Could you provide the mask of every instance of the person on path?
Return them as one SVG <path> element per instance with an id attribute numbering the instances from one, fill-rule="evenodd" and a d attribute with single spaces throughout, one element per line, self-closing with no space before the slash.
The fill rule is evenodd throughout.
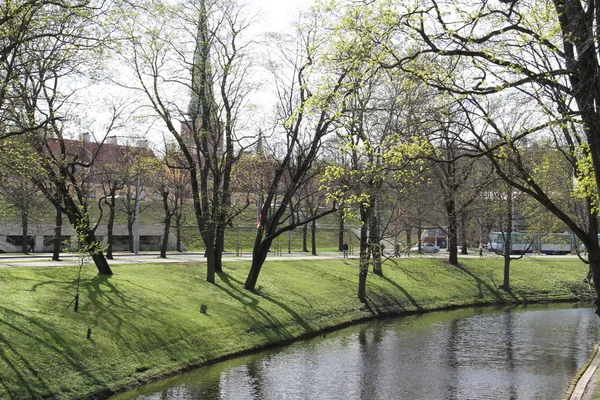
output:
<path id="1" fill-rule="evenodd" d="M 348 245 L 345 241 L 343 244 L 343 257 L 346 258 L 348 257 Z"/>
<path id="2" fill-rule="evenodd" d="M 480 244 L 479 249 L 479 257 L 482 258 L 483 256 L 483 245 Z"/>

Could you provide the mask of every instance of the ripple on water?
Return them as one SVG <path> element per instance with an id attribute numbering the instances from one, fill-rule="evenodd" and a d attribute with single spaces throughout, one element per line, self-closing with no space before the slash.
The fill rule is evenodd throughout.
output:
<path id="1" fill-rule="evenodd" d="M 591 308 L 579 308 L 567 305 L 539 305 L 523 307 L 466 309 L 372 322 L 344 329 L 321 338 L 299 342 L 286 347 L 209 366 L 114 398 L 119 400 L 135 398 L 151 400 L 244 399 L 270 400 L 289 399 L 367 399 L 371 400 L 404 399 L 560 399 L 574 373 L 584 363 L 591 348 L 598 340 L 598 319 Z"/>

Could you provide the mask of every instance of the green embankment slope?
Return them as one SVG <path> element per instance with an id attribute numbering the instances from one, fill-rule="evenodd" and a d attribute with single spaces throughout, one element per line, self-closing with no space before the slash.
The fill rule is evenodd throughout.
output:
<path id="1" fill-rule="evenodd" d="M 66 307 L 74 297 L 77 271 L 72 267 L 0 268 L 0 398 L 75 398 L 105 394 L 123 387 L 234 354 L 290 340 L 326 329 L 379 315 L 421 311 L 474 304 L 574 300 L 592 297 L 591 289 L 582 280 L 587 269 L 577 259 L 527 259 L 514 262 L 512 269 L 512 293 L 505 293 L 497 288 L 502 282 L 502 260 L 495 258 L 461 260 L 462 267 L 453 267 L 440 260 L 410 258 L 384 264 L 384 278 L 370 274 L 368 281 L 368 304 L 357 301 L 357 260 L 315 260 L 268 261 L 263 268 L 255 294 L 242 288 L 250 262 L 227 261 L 215 285 L 206 283 L 204 264 L 154 264 L 113 266 L 113 277 L 98 277 L 92 265 L 84 269 L 78 313 Z M 207 305 L 207 314 L 199 313 L 202 304 Z M 88 327 L 92 330 L 91 340 L 86 338 Z"/>

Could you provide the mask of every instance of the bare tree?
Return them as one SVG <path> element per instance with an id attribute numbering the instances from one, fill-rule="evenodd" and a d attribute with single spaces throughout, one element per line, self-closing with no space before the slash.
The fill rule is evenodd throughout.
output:
<path id="1" fill-rule="evenodd" d="M 177 240 L 176 247 L 177 251 L 181 251 L 181 226 L 184 215 L 184 208 L 186 204 L 190 199 L 191 193 L 189 178 L 187 170 L 184 166 L 176 167 L 180 161 L 178 152 L 171 152 L 167 149 L 162 167 L 157 168 L 160 172 L 153 177 L 153 186 L 161 198 L 163 211 L 163 237 L 161 245 L 161 258 L 166 258 L 166 254 L 172 219 L 176 220 L 175 221 L 176 236 Z"/>
<path id="2" fill-rule="evenodd" d="M 136 78 L 137 85 L 121 84 L 141 93 L 154 114 L 158 117 L 178 144 L 188 171 L 191 185 L 194 212 L 198 228 L 204 243 L 207 260 L 207 281 L 214 282 L 216 272 L 220 272 L 225 230 L 240 209 L 232 209 L 231 176 L 233 168 L 245 146 L 244 138 L 239 129 L 244 122 L 242 113 L 247 103 L 247 96 L 253 89 L 250 73 L 252 65 L 249 55 L 251 42 L 242 35 L 252 23 L 247 10 L 235 2 L 192 0 L 184 3 L 185 7 L 153 3 L 146 8 L 142 23 L 137 16 L 125 28 L 130 35 L 129 52 L 121 53 L 123 59 L 131 68 Z M 188 108 L 184 106 L 180 93 L 189 94 Z M 179 94 L 173 97 L 173 90 Z"/>
<path id="3" fill-rule="evenodd" d="M 21 222 L 21 251 L 26 254 L 30 251 L 33 251 L 34 239 L 30 237 L 29 223 L 31 216 L 43 203 L 38 187 L 33 185 L 26 176 L 11 175 L 9 169 L 5 169 L 4 173 L 0 173 L 0 193 L 4 199 L 20 218 Z"/>
<path id="4" fill-rule="evenodd" d="M 46 46 L 55 47 L 59 42 L 65 46 L 71 46 L 71 51 L 84 48 L 89 48 L 98 42 L 101 38 L 90 35 L 80 35 L 81 30 L 77 31 L 72 28 L 76 27 L 96 25 L 95 17 L 106 10 L 107 4 L 96 4 L 92 1 L 48 0 L 30 0 L 19 2 L 8 2 L 0 5 L 0 129 L 0 139 L 37 131 L 50 122 L 55 121 L 58 116 L 45 113 L 39 114 L 34 124 L 24 124 L 15 111 L 15 107 L 22 98 L 22 93 L 14 86 L 14 82 L 26 80 L 31 71 L 35 70 L 38 60 L 34 57 L 27 57 L 34 49 Z"/>

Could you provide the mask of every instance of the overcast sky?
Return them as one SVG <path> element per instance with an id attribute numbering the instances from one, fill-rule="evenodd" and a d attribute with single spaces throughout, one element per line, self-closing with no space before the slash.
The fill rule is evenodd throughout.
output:
<path id="1" fill-rule="evenodd" d="M 305 9 L 312 4 L 312 0 L 248 0 L 250 4 L 256 4 L 257 10 L 261 11 L 262 18 L 264 18 L 264 27 L 266 30 L 275 31 L 284 30 L 290 26 L 291 21 L 297 17 L 298 11 L 300 9 Z"/>
<path id="2" fill-rule="evenodd" d="M 306 10 L 313 4 L 313 0 L 245 0 L 250 7 L 250 11 L 258 15 L 253 31 L 259 36 L 266 32 L 289 32 L 294 21 L 297 21 L 300 10 Z M 128 126 L 124 129 L 127 133 L 116 132 L 118 136 L 122 136 L 121 141 L 127 140 L 126 135 L 140 137 L 144 135 L 154 143 L 162 143 L 162 135 L 167 133 L 163 124 L 159 120 L 154 126 L 141 122 L 135 124 L 135 130 Z M 256 115 L 266 117 L 276 100 L 272 93 L 272 88 L 264 87 L 252 94 L 252 101 L 256 106 Z M 88 115 L 100 116 L 97 124 L 90 121 L 90 131 L 95 132 L 94 125 L 104 125 L 109 118 L 109 113 L 101 111 L 97 106 L 99 102 L 92 102 Z M 106 87 L 101 85 L 92 92 L 93 97 L 97 96 L 100 102 L 106 93 Z M 103 129 L 98 127 L 97 139 L 101 138 Z M 123 90 L 116 88 L 116 92 L 120 95 Z M 252 130 L 258 130 L 254 126 Z"/>

